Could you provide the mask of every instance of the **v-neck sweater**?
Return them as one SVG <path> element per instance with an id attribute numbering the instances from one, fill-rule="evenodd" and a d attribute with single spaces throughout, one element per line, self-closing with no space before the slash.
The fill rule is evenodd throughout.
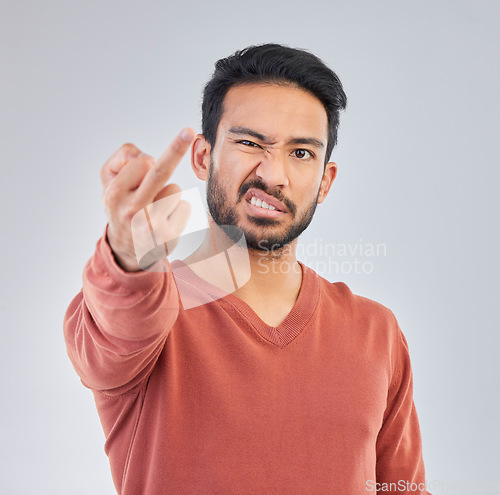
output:
<path id="1" fill-rule="evenodd" d="M 398 493 L 426 494 L 420 431 L 412 393 L 412 375 L 407 343 L 392 312 L 383 305 L 352 293 L 344 282 L 330 283 L 301 262 L 302 282 L 294 308 L 276 328 L 268 325 L 243 301 L 233 294 L 226 294 L 197 277 L 186 265 L 164 261 L 166 272 L 126 272 L 118 266 L 106 238 L 107 226 L 83 272 L 83 288 L 69 305 L 64 320 L 64 335 L 69 356 L 84 385 L 92 390 L 106 439 L 105 445 L 116 490 L 120 495 L 193 494 L 340 494 L 383 493 L 384 483 L 398 483 Z M 184 310 L 178 293 L 184 292 L 204 302 Z"/>
<path id="2" fill-rule="evenodd" d="M 246 302 L 233 294 L 222 290 L 196 275 L 189 266 L 179 260 L 175 260 L 171 265 L 178 290 L 182 293 L 184 298 L 189 297 L 190 304 L 201 304 L 208 300 L 213 301 L 221 299 L 221 304 L 230 304 L 244 317 L 261 338 L 279 347 L 284 347 L 299 335 L 314 313 L 319 299 L 319 282 L 316 273 L 299 261 L 302 272 L 302 283 L 294 306 L 280 324 L 276 326 L 271 326 L 264 322 Z"/>

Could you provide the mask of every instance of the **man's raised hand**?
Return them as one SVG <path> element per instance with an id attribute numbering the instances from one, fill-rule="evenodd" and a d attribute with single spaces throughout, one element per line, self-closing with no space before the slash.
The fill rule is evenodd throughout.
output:
<path id="1" fill-rule="evenodd" d="M 151 219 L 141 222 L 136 214 L 156 201 L 180 192 L 180 188 L 175 184 L 166 184 L 183 156 L 189 148 L 195 137 L 193 129 L 185 128 L 174 140 L 157 160 L 141 151 L 132 144 L 126 144 L 120 147 L 104 165 L 101 170 L 101 178 L 103 185 L 103 203 L 108 220 L 107 239 L 117 262 L 125 271 L 140 271 L 135 248 L 143 241 L 146 246 L 151 238 Z M 172 201 L 161 201 L 162 208 L 148 209 L 149 213 L 153 213 L 157 217 L 154 222 L 156 235 L 166 239 L 174 239 L 179 236 L 186 224 L 190 214 L 190 204 L 180 199 L 180 195 L 175 195 Z M 132 222 L 134 218 L 134 239 L 132 235 Z M 162 221 L 158 223 L 158 216 L 162 216 Z M 145 212 L 144 219 L 150 217 Z M 159 226 L 162 231 L 157 233 Z"/>

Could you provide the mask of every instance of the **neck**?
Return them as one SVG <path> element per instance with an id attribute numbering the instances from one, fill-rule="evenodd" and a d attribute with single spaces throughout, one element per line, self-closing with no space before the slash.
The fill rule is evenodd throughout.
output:
<path id="1" fill-rule="evenodd" d="M 302 270 L 296 259 L 296 251 L 297 239 L 279 250 L 271 250 L 263 251 L 243 248 L 230 239 L 210 217 L 210 227 L 202 243 L 194 253 L 182 261 L 187 264 L 200 276 L 208 282 L 226 290 L 234 285 L 225 280 L 221 265 L 209 260 L 215 260 L 214 256 L 230 250 L 230 259 L 233 281 L 236 280 L 237 291 L 231 290 L 237 296 L 245 300 L 251 299 L 270 302 L 283 298 L 296 300 L 302 281 Z M 242 280 L 247 280 L 246 283 L 238 284 Z M 207 263 L 199 263 L 205 259 Z M 223 263 L 228 264 L 224 258 Z"/>

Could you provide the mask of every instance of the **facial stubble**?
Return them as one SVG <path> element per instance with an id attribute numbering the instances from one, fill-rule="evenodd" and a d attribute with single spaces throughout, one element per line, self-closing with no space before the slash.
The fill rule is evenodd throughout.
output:
<path id="1" fill-rule="evenodd" d="M 290 216 L 295 220 L 297 213 L 297 209 L 294 204 L 279 191 L 270 191 L 262 180 L 258 178 L 250 180 L 241 186 L 238 194 L 238 198 L 235 205 L 231 206 L 211 159 L 207 184 L 207 203 L 212 219 L 234 243 L 238 242 L 242 232 L 245 236 L 247 248 L 253 250 L 269 253 L 278 258 L 287 245 L 296 239 L 308 226 L 312 220 L 317 206 L 317 199 L 319 195 L 319 189 L 314 199 L 302 215 L 300 219 L 285 229 L 283 233 L 273 234 L 273 227 L 278 227 L 282 223 L 278 220 L 252 216 L 246 218 L 258 228 L 253 230 L 245 228 L 238 224 L 240 216 L 235 212 L 236 205 L 245 200 L 244 196 L 250 187 L 260 189 L 286 204 Z M 224 228 L 230 226 L 234 228 Z"/>

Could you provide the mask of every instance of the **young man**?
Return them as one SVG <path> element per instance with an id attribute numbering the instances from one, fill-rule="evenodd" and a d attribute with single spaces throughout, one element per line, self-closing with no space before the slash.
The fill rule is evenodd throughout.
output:
<path id="1" fill-rule="evenodd" d="M 120 494 L 301 494 L 426 493 L 419 426 L 412 395 L 412 376 L 407 344 L 391 311 L 374 301 L 353 294 L 343 282 L 330 283 L 295 259 L 297 236 L 309 225 L 317 205 L 327 197 L 338 168 L 329 158 L 337 138 L 339 112 L 346 107 L 346 97 L 338 77 L 313 54 L 279 45 L 252 46 L 218 62 L 213 76 L 204 89 L 202 135 L 186 128 L 157 161 L 130 144 L 122 146 L 104 165 L 101 174 L 108 225 L 83 273 L 83 288 L 72 301 L 65 316 L 64 331 L 69 356 L 84 385 L 93 391 L 103 428 L 115 486 Z M 155 261 L 166 269 L 142 270 L 131 225 L 139 213 L 180 190 L 175 184 L 164 184 L 190 145 L 193 171 L 206 183 L 211 228 L 200 248 L 182 262 Z M 244 234 L 251 276 L 232 293 L 222 290 L 215 272 L 199 266 L 236 242 L 240 232 Z M 155 226 L 154 233 L 172 239 L 180 234 L 190 212 L 187 203 L 177 200 L 170 204 L 164 220 Z M 180 293 L 189 294 L 203 303 L 184 305 Z"/>

